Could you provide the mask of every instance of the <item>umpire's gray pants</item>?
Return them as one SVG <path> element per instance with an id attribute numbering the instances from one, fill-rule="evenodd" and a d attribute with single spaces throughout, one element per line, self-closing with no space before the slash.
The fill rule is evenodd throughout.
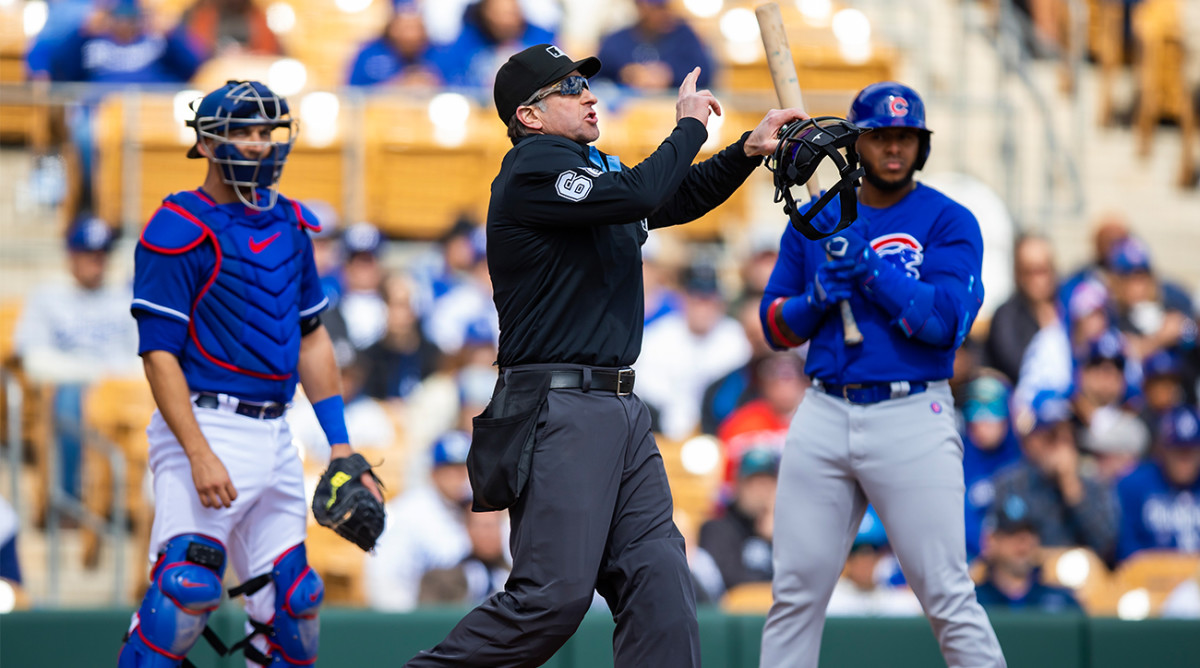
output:
<path id="1" fill-rule="evenodd" d="M 572 389 L 551 391 L 535 447 L 528 486 L 511 510 L 513 570 L 504 590 L 468 613 L 437 647 L 421 653 L 406 664 L 407 668 L 530 668 L 542 665 L 568 640 L 584 617 L 596 590 L 607 600 L 616 624 L 613 641 L 615 667 L 698 668 L 700 646 L 693 587 L 684 551 L 684 542 L 672 519 L 672 500 L 663 463 L 651 432 L 649 411 L 637 396 Z"/>
<path id="2" fill-rule="evenodd" d="M 953 401 L 946 382 L 933 383 L 925 393 L 864 406 L 851 404 L 810 387 L 793 420 L 783 454 L 775 509 L 773 602 L 762 638 L 761 668 L 813 668 L 817 667 L 826 608 L 868 503 L 875 507 L 906 577 L 925 610 L 946 662 L 952 668 L 1000 668 L 1006 665 L 998 642 L 982 607 L 977 603 L 965 555 L 962 444 L 955 428 Z"/>

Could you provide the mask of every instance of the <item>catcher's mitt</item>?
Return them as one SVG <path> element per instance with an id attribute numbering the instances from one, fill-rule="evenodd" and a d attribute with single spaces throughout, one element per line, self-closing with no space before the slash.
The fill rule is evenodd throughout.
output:
<path id="1" fill-rule="evenodd" d="M 361 454 L 355 453 L 349 456 L 333 459 L 317 484 L 312 504 L 313 513 L 318 523 L 330 528 L 365 551 L 371 551 L 383 530 L 385 519 L 385 510 L 383 505 L 362 482 L 361 477 L 364 473 L 369 473 L 381 490 L 382 485 L 370 466 Z"/>

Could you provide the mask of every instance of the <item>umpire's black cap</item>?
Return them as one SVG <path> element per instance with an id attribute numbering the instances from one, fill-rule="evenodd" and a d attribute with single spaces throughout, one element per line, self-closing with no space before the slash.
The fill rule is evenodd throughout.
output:
<path id="1" fill-rule="evenodd" d="M 596 56 L 574 61 L 556 46 L 549 44 L 539 44 L 530 47 L 510 57 L 497 73 L 494 84 L 494 99 L 500 119 L 507 125 L 520 105 L 531 97 L 540 89 L 578 70 L 583 77 L 591 78 L 601 69 L 601 61 Z"/>

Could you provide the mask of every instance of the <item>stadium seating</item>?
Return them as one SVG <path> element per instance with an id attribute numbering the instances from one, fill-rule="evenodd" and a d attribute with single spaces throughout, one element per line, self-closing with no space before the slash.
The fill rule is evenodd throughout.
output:
<path id="1" fill-rule="evenodd" d="M 186 159 L 185 152 L 194 141 L 194 132 L 183 125 L 174 95 L 130 93 L 106 97 L 97 114 L 97 156 L 94 180 L 97 214 L 107 220 L 133 222 L 140 229 L 161 203 L 162 198 L 173 192 L 195 188 L 204 181 L 205 163 Z M 302 130 L 279 185 L 284 193 L 299 193 L 301 197 L 323 199 L 340 209 L 343 198 L 344 157 L 339 126 L 329 144 L 316 145 Z"/>
<path id="2" fill-rule="evenodd" d="M 720 607 L 723 612 L 730 614 L 763 615 L 767 613 L 772 603 L 772 591 L 770 582 L 751 582 L 735 586 L 725 593 L 720 602 Z"/>
<path id="3" fill-rule="evenodd" d="M 20 425 L 21 447 L 26 449 L 24 459 L 32 463 L 33 484 L 27 487 L 32 493 L 26 498 L 32 505 L 35 524 L 44 524 L 48 498 L 48 475 L 46 467 L 46 452 L 50 439 L 50 402 L 52 395 L 52 388 L 30 381 L 23 371 L 20 360 L 16 355 L 14 337 L 16 324 L 24 302 L 18 298 L 0 302 L 0 364 L 6 376 L 11 375 L 20 389 Z M 9 434 L 9 401 L 18 399 L 9 396 L 7 384 L 0 384 L 0 433 L 7 442 Z"/>
<path id="4" fill-rule="evenodd" d="M 1114 586 L 1119 596 L 1135 590 L 1144 589 L 1148 596 L 1151 616 L 1157 616 L 1166 597 L 1180 584 L 1200 571 L 1200 554 L 1186 553 L 1170 550 L 1146 550 L 1134 554 L 1120 565 L 1114 575 Z"/>
<path id="5" fill-rule="evenodd" d="M 310 513 L 306 546 L 309 563 L 322 578 L 325 584 L 325 605 L 337 605 L 366 606 L 364 571 L 365 553 L 355 545 L 344 539 L 331 530 L 316 524 Z"/>
<path id="6" fill-rule="evenodd" d="M 134 583 L 144 580 L 144 561 L 140 557 L 148 554 L 153 511 L 152 501 L 144 492 L 148 463 L 148 443 L 146 431 L 155 410 L 154 400 L 148 383 L 144 378 L 106 378 L 89 387 L 84 404 L 85 443 L 101 438 L 118 449 L 125 458 L 125 488 L 116 492 L 125 494 L 124 505 L 132 522 L 131 531 L 134 541 Z M 89 447 L 84 449 L 82 495 L 85 507 L 94 514 L 104 517 L 110 516 L 114 490 L 110 460 L 96 449 Z M 85 526 L 82 531 L 84 565 L 93 568 L 99 562 L 100 537 Z"/>
<path id="7" fill-rule="evenodd" d="M 1196 139 L 1196 110 L 1193 106 L 1186 73 L 1186 38 L 1180 18 L 1181 7 L 1179 0 L 1147 0 L 1137 5 L 1134 14 L 1134 29 L 1140 48 L 1136 77 L 1139 82 L 1136 135 L 1139 155 L 1144 158 L 1149 156 L 1155 127 L 1160 120 L 1169 119 L 1178 123 L 1181 130 L 1179 184 L 1183 188 L 1195 185 L 1196 173 L 1195 143 Z"/>
<path id="8" fill-rule="evenodd" d="M 26 72 L 24 56 L 27 47 L 23 28 L 22 13 L 23 3 L 6 3 L 0 10 L 0 85 L 20 84 L 26 81 Z M 4 95 L 4 100 L 0 105 L 0 141 L 27 141 L 31 139 L 34 131 L 35 112 L 31 105 L 13 101 L 9 93 Z"/>
<path id="9" fill-rule="evenodd" d="M 674 506 L 677 512 L 682 512 L 695 521 L 698 526 L 711 517 L 718 495 L 725 466 L 717 447 L 718 457 L 710 471 L 700 473 L 689 471 L 684 465 L 682 454 L 685 442 L 674 441 L 656 434 L 656 439 L 664 464 L 671 488 Z"/>
<path id="10" fill-rule="evenodd" d="M 472 104 L 465 98 L 438 98 L 442 101 L 450 100 L 450 110 L 466 114 L 461 123 L 434 121 L 439 113 L 430 110 L 433 100 L 417 97 L 381 97 L 367 98 L 363 131 L 366 141 L 363 165 L 366 218 L 390 235 L 404 238 L 433 239 L 441 235 L 462 212 L 481 220 L 486 213 L 492 179 L 508 146 L 502 127 L 491 112 Z"/>
<path id="11" fill-rule="evenodd" d="M 1110 616 L 1116 614 L 1115 601 L 1113 595 L 1114 587 L 1112 575 L 1102 560 L 1091 550 L 1085 547 L 1057 547 L 1053 548 L 1042 548 L 1041 561 L 1041 577 L 1045 584 L 1063 587 L 1071 590 L 1088 614 L 1100 616 Z"/>

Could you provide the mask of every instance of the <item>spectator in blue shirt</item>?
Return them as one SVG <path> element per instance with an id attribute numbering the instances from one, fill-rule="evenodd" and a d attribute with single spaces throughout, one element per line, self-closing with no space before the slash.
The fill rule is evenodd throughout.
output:
<path id="1" fill-rule="evenodd" d="M 200 56 L 181 30 L 164 36 L 149 29 L 147 18 L 138 0 L 101 0 L 97 5 L 97 10 L 78 28 L 53 44 L 51 50 L 44 55 L 44 64 L 52 81 L 80 82 L 110 84 L 146 84 L 187 82 L 202 63 Z M 91 205 L 90 175 L 93 168 L 93 137 L 92 116 L 97 101 L 94 95 L 87 95 L 80 105 L 72 109 L 67 121 L 72 141 L 78 152 L 81 175 L 79 204 L 82 211 Z"/>
<path id="2" fill-rule="evenodd" d="M 444 66 L 444 73 L 449 84 L 457 86 L 491 88 L 495 74 L 510 56 L 534 45 L 553 42 L 554 38 L 551 32 L 528 21 L 524 15 L 517 0 L 479 0 L 465 9 L 462 29 L 457 40 L 447 50 L 449 55 Z"/>
<path id="3" fill-rule="evenodd" d="M 188 81 L 202 63 L 197 51 L 179 31 L 165 36 L 149 29 L 147 18 L 138 0 L 106 0 L 97 4 L 97 10 L 83 25 L 62 40 L 49 56 L 49 71 L 51 80 L 99 83 L 175 83 Z"/>
<path id="4" fill-rule="evenodd" d="M 993 519 L 994 524 L 985 534 L 984 553 L 988 568 L 986 581 L 976 587 L 976 599 L 989 611 L 1028 611 L 1048 613 L 1083 613 L 1080 605 L 1068 589 L 1041 584 L 1037 564 L 1040 543 L 1031 510 L 1019 497 L 1011 497 L 997 511 Z"/>
<path id="5" fill-rule="evenodd" d="M 995 474 L 995 498 L 990 515 L 995 516 L 1015 497 L 1025 504 L 1042 544 L 1050 546 L 1087 546 L 1103 559 L 1111 560 L 1115 546 L 1117 527 L 1117 508 L 1113 491 L 1093 476 L 1081 471 L 1070 404 L 1066 396 L 1050 390 L 1037 393 L 1029 405 L 1014 407 L 1014 425 L 1017 430 L 1024 458 Z"/>
<path id="6" fill-rule="evenodd" d="M 92 0 L 51 0 L 48 4 L 47 20 L 39 32 L 26 56 L 29 78 L 37 80 L 48 80 L 50 76 L 50 65 L 51 55 L 58 50 L 59 45 L 77 32 L 94 12 Z"/>
<path id="7" fill-rule="evenodd" d="M 1156 458 L 1141 465 L 1117 484 L 1117 491 L 1121 512 L 1121 520 L 1117 551 L 1117 560 L 1123 560 L 1139 550 L 1150 549 L 1171 549 L 1191 553 L 1200 553 L 1200 414 L 1194 406 L 1186 405 L 1176 408 L 1164 415 L 1158 426 Z"/>
<path id="8" fill-rule="evenodd" d="M 1012 427 L 1009 411 L 1010 388 L 997 371 L 986 370 L 968 384 L 962 412 L 965 422 L 962 433 L 964 448 L 963 463 L 966 492 L 964 496 L 968 559 L 980 554 L 981 526 L 995 496 L 993 478 L 997 471 L 1021 458 L 1020 447 Z"/>
<path id="9" fill-rule="evenodd" d="M 350 86 L 373 86 L 387 84 L 421 87 L 436 87 L 445 81 L 444 64 L 449 55 L 430 44 L 419 5 L 411 0 L 398 0 L 394 6 L 394 11 L 381 36 L 363 46 L 355 58 L 349 78 Z"/>
<path id="10" fill-rule="evenodd" d="M 701 70 L 697 83 L 698 88 L 711 87 L 713 64 L 707 49 L 693 30 L 670 6 L 669 0 L 636 0 L 638 19 L 634 25 L 611 34 L 603 39 L 598 56 L 605 65 L 596 78 L 613 80 L 617 84 L 646 92 L 655 92 L 678 87 L 693 68 L 699 66 Z"/>

